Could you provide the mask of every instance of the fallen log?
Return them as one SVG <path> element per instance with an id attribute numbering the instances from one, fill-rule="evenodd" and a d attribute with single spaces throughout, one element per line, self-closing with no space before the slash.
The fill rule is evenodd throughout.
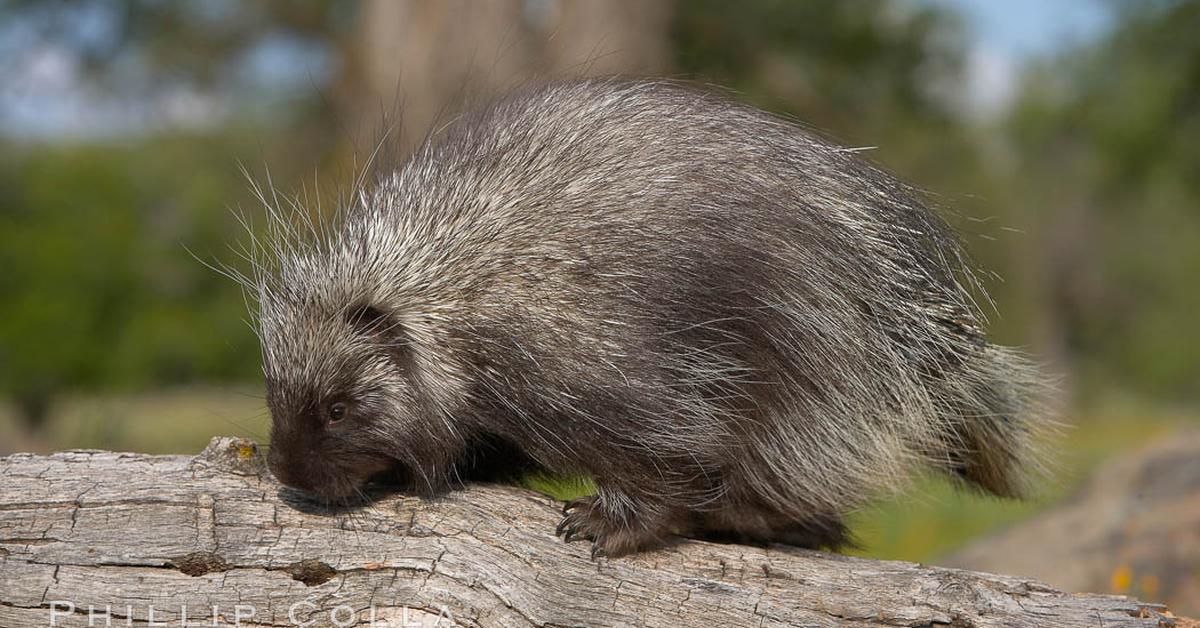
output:
<path id="1" fill-rule="evenodd" d="M 394 494 L 359 510 L 335 512 L 302 500 L 271 479 L 255 444 L 242 439 L 217 438 L 196 458 L 78 450 L 46 456 L 19 454 L 0 459 L 0 626 L 327 626 L 451 626 L 1049 626 L 1160 627 L 1177 625 L 1165 607 L 1120 596 L 1064 593 L 1034 580 L 778 547 L 765 549 L 682 540 L 666 549 L 625 558 L 590 560 L 587 543 L 565 544 L 554 535 L 560 506 L 546 497 L 515 487 L 477 486 L 432 500 Z"/>

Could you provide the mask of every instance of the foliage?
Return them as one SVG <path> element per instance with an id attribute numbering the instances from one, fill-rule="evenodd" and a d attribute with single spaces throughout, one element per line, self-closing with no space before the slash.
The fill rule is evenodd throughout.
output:
<path id="1" fill-rule="evenodd" d="M 191 258 L 186 248 L 203 255 L 224 249 L 225 243 L 238 237 L 228 203 L 241 197 L 245 185 L 230 157 L 230 143 L 217 139 L 175 136 L 129 145 L 45 147 L 5 157 L 0 175 L 0 302 L 0 387 L 23 402 L 32 420 L 42 411 L 49 395 L 62 388 L 130 388 L 206 379 L 253 378 L 257 368 L 253 333 L 242 321 L 246 308 L 235 285 Z M 177 167 L 185 159 L 191 168 Z"/>
<path id="2" fill-rule="evenodd" d="M 909 123 L 917 119 L 947 121 L 950 105 L 938 92 L 938 87 L 957 81 L 962 63 L 962 33 L 953 15 L 935 7 L 882 0 L 850 0 L 836 3 L 765 1 L 750 3 L 731 3 L 718 0 L 699 0 L 681 3 L 673 32 L 680 69 L 737 90 L 763 107 L 800 115 L 803 121 L 852 141 L 869 141 L 901 121 Z"/>
<path id="3" fill-rule="evenodd" d="M 44 419 L 54 395 L 63 390 L 129 390 L 188 382 L 246 380 L 258 377 L 257 343 L 244 320 L 248 315 L 239 288 L 199 261 L 231 261 L 230 243 L 246 236 L 229 208 L 242 205 L 255 209 L 237 161 L 271 163 L 277 185 L 287 192 L 299 186 L 298 173 L 329 167 L 338 130 L 328 123 L 333 106 L 318 90 L 331 86 L 303 76 L 305 96 L 295 99 L 275 75 L 298 72 L 287 64 L 254 65 L 267 47 L 287 54 L 335 48 L 353 16 L 353 3 L 325 0 L 255 5 L 98 0 L 67 2 L 0 1 L 0 38 L 14 53 L 0 59 L 0 69 L 40 50 L 66 50 L 83 68 L 77 95 L 99 106 L 128 109 L 147 117 L 178 95 L 234 110 L 221 127 L 199 125 L 195 132 L 162 131 L 152 122 L 133 132 L 126 125 L 86 132 L 87 141 L 0 142 L 0 332 L 0 395 L 13 398 L 30 424 Z"/>
<path id="4" fill-rule="evenodd" d="M 1092 387 L 1119 384 L 1150 396 L 1200 400 L 1200 345 L 1192 332 L 1200 307 L 1200 148 L 1200 1 L 1125 4 L 1116 29 L 1107 39 L 1042 65 L 1032 72 L 1005 131 L 1020 159 L 1011 177 L 1012 204 L 1029 208 L 1040 241 L 1043 283 L 1039 297 L 1049 325 L 1064 352 Z"/>

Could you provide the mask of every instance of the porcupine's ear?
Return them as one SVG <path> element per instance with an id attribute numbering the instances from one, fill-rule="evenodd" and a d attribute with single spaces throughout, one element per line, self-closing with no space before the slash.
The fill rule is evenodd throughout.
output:
<path id="1" fill-rule="evenodd" d="M 387 320 L 388 316 L 382 309 L 368 303 L 359 303 L 346 310 L 345 319 L 352 327 L 361 333 L 370 334 L 382 331 Z"/>
<path id="2" fill-rule="evenodd" d="M 356 304 L 346 310 L 345 317 L 347 323 L 359 334 L 387 348 L 389 353 L 396 359 L 406 355 L 405 347 L 409 344 L 405 327 L 399 318 L 389 313 L 383 308 L 365 302 Z"/>
<path id="3" fill-rule="evenodd" d="M 410 377 L 428 401 L 444 414 L 451 415 L 462 410 L 467 398 L 469 387 L 469 377 L 462 361 L 458 345 L 451 333 L 446 318 L 411 312 L 400 317 L 403 338 L 406 343 L 405 352 L 410 369 Z"/>
<path id="4" fill-rule="evenodd" d="M 415 313 L 403 314 L 393 313 L 365 302 L 347 309 L 346 320 L 359 333 L 386 347 L 393 361 L 404 369 L 429 399 L 448 412 L 460 406 L 468 388 L 463 368 L 459 362 L 449 333 L 438 320 Z"/>

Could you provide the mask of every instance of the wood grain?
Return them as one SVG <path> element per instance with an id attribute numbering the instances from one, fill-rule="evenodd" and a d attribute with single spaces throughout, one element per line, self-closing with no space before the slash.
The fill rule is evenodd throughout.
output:
<path id="1" fill-rule="evenodd" d="M 554 536 L 560 505 L 535 493 L 513 487 L 477 486 L 431 501 L 396 494 L 353 512 L 330 512 L 283 490 L 264 470 L 262 456 L 251 441 L 222 437 L 195 458 L 77 450 L 46 456 L 18 454 L 0 460 L 0 626 L 105 626 L 180 625 L 228 626 L 361 625 L 394 626 L 818 626 L 975 626 L 1134 627 L 1175 626 L 1164 607 L 1118 596 L 1063 593 L 1034 580 L 778 547 L 766 549 L 681 540 L 667 549 L 625 558 L 589 560 L 587 543 L 565 544 Z"/>

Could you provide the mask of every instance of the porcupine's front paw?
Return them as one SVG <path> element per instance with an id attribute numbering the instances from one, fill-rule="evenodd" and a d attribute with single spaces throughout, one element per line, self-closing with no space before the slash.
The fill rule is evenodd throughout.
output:
<path id="1" fill-rule="evenodd" d="M 662 538 L 636 521 L 620 522 L 614 520 L 611 514 L 607 513 L 597 496 L 587 496 L 568 501 L 563 508 L 564 517 L 556 529 L 556 534 L 563 537 L 565 542 L 581 539 L 592 540 L 591 556 L 594 560 L 599 555 L 613 558 L 661 544 Z"/>

